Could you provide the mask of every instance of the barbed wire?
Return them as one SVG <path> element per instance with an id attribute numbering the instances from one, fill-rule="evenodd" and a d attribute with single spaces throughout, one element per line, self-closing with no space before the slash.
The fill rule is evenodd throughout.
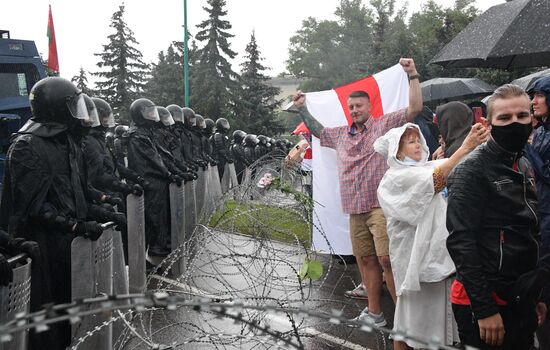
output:
<path id="1" fill-rule="evenodd" d="M 296 166 L 284 167 L 282 160 L 285 154 L 275 153 L 261 158 L 252 165 L 240 185 L 231 189 L 207 211 L 203 213 L 194 231 L 180 247 L 173 247 L 172 253 L 160 262 L 147 277 L 148 292 L 143 294 L 102 296 L 49 307 L 39 312 L 28 314 L 18 314 L 15 319 L 0 326 L 0 342 L 9 341 L 16 332 L 32 329 L 45 332 L 50 324 L 68 320 L 72 324 L 78 324 L 83 318 L 93 315 L 110 315 L 108 319 L 73 341 L 70 349 L 77 349 L 88 341 L 92 336 L 108 326 L 118 329 L 113 349 L 170 349 L 183 348 L 189 344 L 203 345 L 209 348 L 291 348 L 304 349 L 312 344 L 328 343 L 327 347 L 354 348 L 357 342 L 378 350 L 391 349 L 390 335 L 396 340 L 412 340 L 430 349 L 454 349 L 436 340 L 421 339 L 370 323 L 350 320 L 362 311 L 365 306 L 359 301 L 343 298 L 342 285 L 354 286 L 353 277 L 358 273 L 347 265 L 338 265 L 330 256 L 317 254 L 309 249 L 314 213 L 310 201 L 304 199 L 303 175 Z M 323 262 L 324 275 L 317 281 L 300 278 L 300 270 L 306 258 Z M 269 187 L 259 188 L 256 184 L 267 172 L 284 183 L 286 191 Z M 181 258 L 186 262 L 184 272 L 174 277 L 172 268 Z M 315 226 L 330 247 L 329 241 L 322 227 Z M 329 335 L 337 332 L 339 337 Z"/>

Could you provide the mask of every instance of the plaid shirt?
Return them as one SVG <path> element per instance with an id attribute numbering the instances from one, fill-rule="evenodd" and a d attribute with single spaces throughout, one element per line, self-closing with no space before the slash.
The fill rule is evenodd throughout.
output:
<path id="1" fill-rule="evenodd" d="M 406 124 L 406 108 L 375 118 L 370 117 L 365 123 L 365 127 L 362 132 L 357 133 L 355 125 L 330 128 L 325 128 L 321 131 L 320 140 L 322 146 L 335 149 L 337 154 L 337 162 L 340 185 L 340 191 L 343 211 L 348 214 L 368 213 L 373 208 L 380 207 L 377 196 L 377 189 L 382 178 L 388 167 L 387 163 L 384 157 L 374 151 L 374 141 L 391 129 Z"/>

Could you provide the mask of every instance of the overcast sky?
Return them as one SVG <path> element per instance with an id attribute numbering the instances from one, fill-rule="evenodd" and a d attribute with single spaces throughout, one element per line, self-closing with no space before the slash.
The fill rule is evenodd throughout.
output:
<path id="1" fill-rule="evenodd" d="M 10 30 L 12 38 L 35 40 L 40 53 L 47 57 L 47 27 L 48 3 L 52 5 L 61 75 L 68 79 L 77 74 L 81 65 L 86 71 L 96 71 L 98 58 L 92 54 L 102 52 L 102 45 L 107 43 L 107 36 L 114 31 L 109 26 L 111 16 L 122 2 L 115 0 L 3 0 L 0 10 L 0 29 Z M 239 72 L 245 47 L 250 39 L 251 32 L 255 30 L 257 43 L 264 59 L 263 64 L 273 69 L 267 73 L 273 76 L 285 71 L 285 62 L 287 58 L 289 38 L 301 27 L 302 20 L 310 16 L 320 19 L 334 19 L 334 12 L 339 2 L 338 0 L 275 0 L 271 1 L 259 0 L 226 0 L 227 19 L 232 25 L 230 32 L 235 36 L 230 41 L 232 50 L 239 53 L 232 65 Z M 139 44 L 138 49 L 143 53 L 145 62 L 155 62 L 159 51 L 165 50 L 173 40 L 183 40 L 183 23 L 184 19 L 183 0 L 160 0 L 154 1 L 126 0 L 126 22 L 133 31 Z M 192 34 L 198 33 L 195 26 L 207 18 L 207 13 L 201 8 L 206 5 L 206 0 L 187 0 L 188 24 Z M 504 2 L 504 0 L 476 0 L 476 6 L 482 10 Z M 409 5 L 409 13 L 419 11 L 424 1 L 410 0 Z M 454 0 L 436 0 L 437 3 L 447 7 L 453 4 Z M 405 0 L 396 0 L 397 6 L 403 6 Z"/>

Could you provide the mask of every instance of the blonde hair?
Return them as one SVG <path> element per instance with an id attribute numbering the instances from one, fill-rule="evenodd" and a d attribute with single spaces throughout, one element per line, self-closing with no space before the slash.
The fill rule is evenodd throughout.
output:
<path id="1" fill-rule="evenodd" d="M 508 99 L 516 97 L 521 97 L 523 96 L 529 99 L 528 95 L 522 88 L 517 85 L 513 84 L 506 84 L 497 88 L 487 101 L 487 108 L 488 112 L 487 117 L 488 121 L 491 121 L 492 117 L 494 101 L 498 99 Z"/>

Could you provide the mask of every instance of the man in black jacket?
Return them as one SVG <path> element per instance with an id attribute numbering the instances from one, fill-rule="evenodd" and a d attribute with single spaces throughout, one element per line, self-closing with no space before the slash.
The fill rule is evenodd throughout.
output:
<path id="1" fill-rule="evenodd" d="M 533 335 L 538 323 L 544 321 L 546 310 L 545 304 L 539 302 L 540 290 L 535 283 L 522 283 L 538 273 L 538 244 L 539 234 L 533 176 L 530 165 L 522 155 L 522 150 L 531 132 L 531 119 L 529 98 L 522 89 L 514 85 L 504 85 L 496 90 L 488 103 L 488 118 L 491 124 L 491 139 L 475 150 L 456 167 L 449 177 L 448 186 L 450 191 L 447 214 L 447 226 L 450 234 L 447 240 L 447 247 L 456 266 L 457 278 L 451 289 L 451 301 L 461 340 L 463 344 L 485 349 L 530 349 L 533 344 Z"/>

